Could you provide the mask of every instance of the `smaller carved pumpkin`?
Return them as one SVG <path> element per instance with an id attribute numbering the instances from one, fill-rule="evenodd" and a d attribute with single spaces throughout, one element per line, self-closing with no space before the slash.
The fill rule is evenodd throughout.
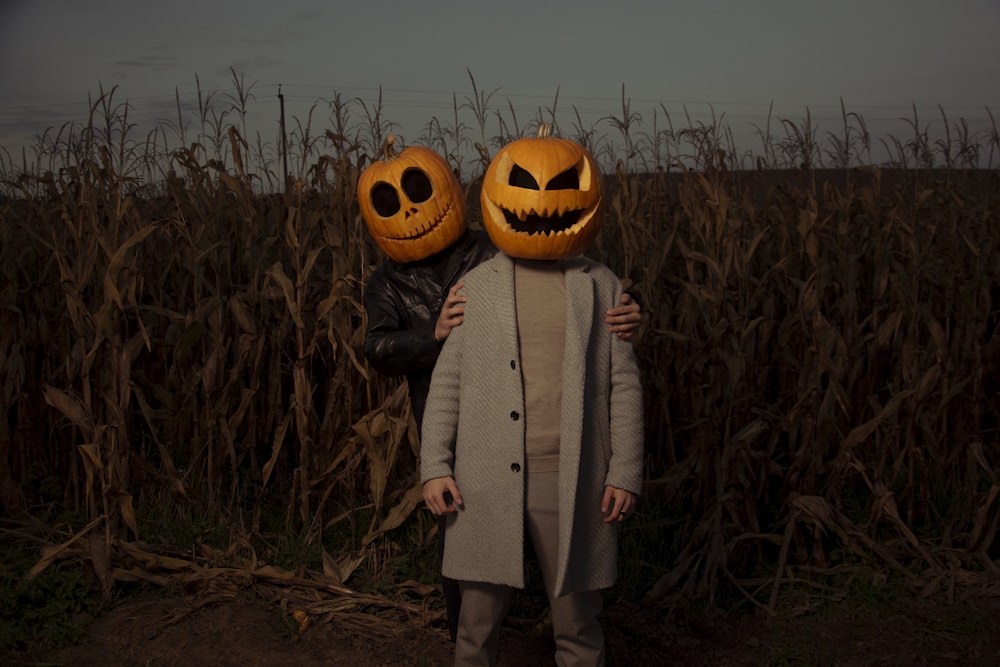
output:
<path id="1" fill-rule="evenodd" d="M 357 195 L 360 211 L 375 241 L 387 256 L 399 262 L 410 262 L 425 258 L 447 248 L 461 236 L 465 228 L 465 209 L 464 194 L 457 178 L 446 160 L 433 150 L 419 146 L 410 146 L 397 154 L 394 149 L 395 136 L 390 134 L 383 149 L 383 155 L 361 173 L 357 186 Z"/>
<path id="2" fill-rule="evenodd" d="M 600 227 L 602 212 L 601 172 L 596 162 L 586 149 L 574 141 L 549 136 L 551 127 L 542 123 L 537 136 L 515 140 L 500 150 L 490 164 L 485 174 L 480 198 L 485 228 L 496 246 L 510 256 L 525 259 L 559 259 L 582 254 L 594 239 Z"/>

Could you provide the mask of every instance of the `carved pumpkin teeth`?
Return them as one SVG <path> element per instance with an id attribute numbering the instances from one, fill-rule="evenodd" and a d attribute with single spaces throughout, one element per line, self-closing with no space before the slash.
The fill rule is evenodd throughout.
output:
<path id="1" fill-rule="evenodd" d="M 414 240 L 433 232 L 439 225 L 443 221 L 449 217 L 455 207 L 453 203 L 449 202 L 448 206 L 442 214 L 431 222 L 423 224 L 419 229 L 410 230 L 405 235 L 401 236 L 391 237 L 383 235 L 381 238 L 397 240 Z"/>
<path id="2" fill-rule="evenodd" d="M 577 210 L 567 211 L 561 215 L 548 215 L 522 212 L 516 213 L 502 208 L 509 228 L 517 232 L 522 232 L 527 234 L 552 233 L 571 233 L 579 221 L 582 212 Z"/>

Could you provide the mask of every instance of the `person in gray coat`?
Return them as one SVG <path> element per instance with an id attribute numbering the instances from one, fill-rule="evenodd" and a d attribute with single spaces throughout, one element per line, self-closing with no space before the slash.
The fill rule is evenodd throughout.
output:
<path id="1" fill-rule="evenodd" d="M 601 590 L 614 584 L 617 574 L 617 538 L 619 523 L 633 511 L 643 480 L 642 386 L 632 345 L 600 325 L 606 310 L 617 304 L 623 288 L 608 267 L 582 256 L 552 260 L 519 260 L 502 252 L 469 272 L 464 279 L 465 308 L 463 325 L 452 330 L 441 351 L 432 378 L 422 427 L 421 472 L 425 502 L 434 515 L 447 515 L 447 534 L 442 567 L 443 575 L 460 581 L 462 604 L 456 647 L 456 664 L 495 664 L 501 623 L 513 588 L 524 588 L 525 535 L 533 541 L 551 606 L 558 664 L 604 664 Z"/>

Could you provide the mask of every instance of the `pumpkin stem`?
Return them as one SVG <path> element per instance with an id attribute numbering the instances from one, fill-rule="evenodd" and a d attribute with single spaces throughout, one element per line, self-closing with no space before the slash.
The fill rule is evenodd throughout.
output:
<path id="1" fill-rule="evenodd" d="M 392 160 L 396 157 L 396 153 L 394 146 L 397 137 L 393 134 L 389 134 L 386 139 L 381 150 L 381 158 L 384 162 L 388 162 Z"/>
<path id="2" fill-rule="evenodd" d="M 543 122 L 539 125 L 538 129 L 537 136 L 542 138 L 546 138 L 550 137 L 552 128 L 551 124 Z"/>

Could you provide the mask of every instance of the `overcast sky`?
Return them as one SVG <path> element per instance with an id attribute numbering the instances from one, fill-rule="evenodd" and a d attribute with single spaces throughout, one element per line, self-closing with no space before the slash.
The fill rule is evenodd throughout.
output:
<path id="1" fill-rule="evenodd" d="M 923 123 L 940 120 L 939 104 L 953 122 L 965 117 L 977 125 L 1000 111 L 1000 0 L 709 0 L 527 1 L 487 2 L 437 0 L 401 1 L 201 0 L 0 0 L 0 146 L 19 156 L 21 143 L 51 127 L 87 120 L 87 98 L 117 85 L 116 102 L 128 100 L 134 120 L 176 119 L 175 90 L 186 106 L 196 103 L 196 75 L 203 90 L 233 94 L 234 69 L 255 94 L 249 117 L 268 136 L 277 134 L 279 83 L 285 96 L 286 114 L 304 120 L 311 104 L 336 92 L 374 104 L 381 86 L 385 116 L 411 144 L 431 117 L 448 120 L 455 94 L 460 103 L 472 94 L 469 70 L 481 92 L 494 92 L 493 106 L 519 109 L 522 124 L 541 106 L 551 106 L 558 89 L 560 110 L 579 109 L 589 121 L 620 112 L 623 85 L 632 110 L 650 123 L 654 112 L 708 114 L 708 104 L 737 131 L 763 121 L 772 102 L 775 116 L 802 120 L 807 107 L 818 124 L 840 118 L 840 100 L 872 124 L 912 116 L 914 104 Z"/>

